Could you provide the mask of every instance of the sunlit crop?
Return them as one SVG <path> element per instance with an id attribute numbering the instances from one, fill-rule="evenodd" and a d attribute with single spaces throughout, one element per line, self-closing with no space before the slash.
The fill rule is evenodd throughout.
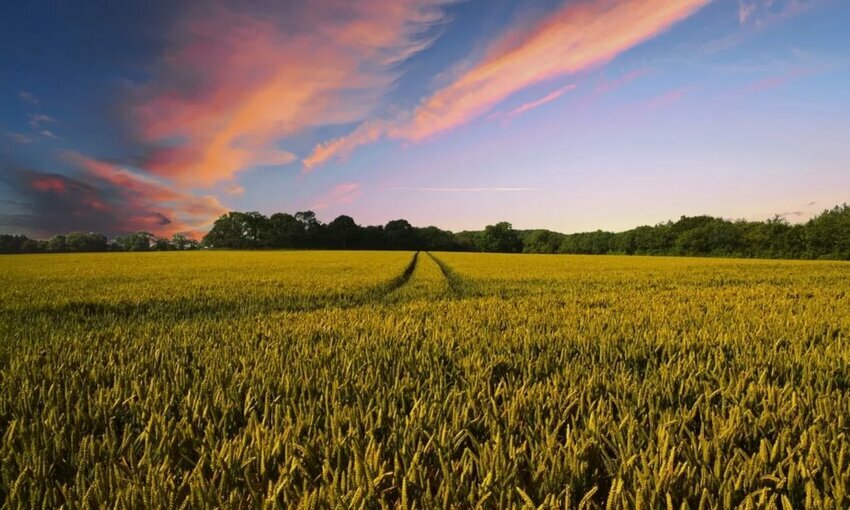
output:
<path id="1" fill-rule="evenodd" d="M 399 508 L 750 508 L 848 508 L 850 500 L 850 263 L 702 259 L 388 252 L 201 252 L 193 253 L 12 256 L 0 259 L 0 501 L 11 507 L 200 508 L 204 507 Z"/>

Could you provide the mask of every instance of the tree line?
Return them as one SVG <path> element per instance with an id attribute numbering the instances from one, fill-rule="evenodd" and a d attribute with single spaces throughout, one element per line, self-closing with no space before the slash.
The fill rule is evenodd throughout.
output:
<path id="1" fill-rule="evenodd" d="M 226 249 L 324 249 L 468 251 L 516 253 L 618 254 L 850 260 L 850 206 L 845 204 L 825 211 L 803 224 L 791 224 L 780 215 L 765 221 L 728 220 L 709 216 L 682 216 L 679 220 L 641 227 L 618 233 L 604 231 L 564 234 L 548 230 L 516 230 L 506 221 L 487 226 L 483 231 L 452 232 L 434 227 L 414 227 L 405 219 L 392 220 L 385 225 L 361 226 L 350 216 L 342 215 L 327 224 L 319 221 L 314 212 L 278 213 L 268 216 L 255 212 L 230 212 L 217 219 L 208 234 L 200 241 L 178 234 L 169 239 L 156 237 L 147 232 L 138 232 L 108 240 L 104 234 L 79 232 L 54 236 L 46 240 L 34 240 L 22 235 L 0 235 L 0 253 L 100 252 L 105 251 L 191 250 L 203 248 Z"/>
<path id="2" fill-rule="evenodd" d="M 0 234 L 0 254 L 29 253 L 68 253 L 91 252 L 126 251 L 153 251 L 194 250 L 202 247 L 200 242 L 181 234 L 176 234 L 170 238 L 157 237 L 150 233 L 143 231 L 116 237 L 110 241 L 104 234 L 91 232 L 77 232 L 55 235 L 47 239 L 31 239 L 23 235 Z"/>
<path id="3" fill-rule="evenodd" d="M 779 216 L 763 221 L 728 220 L 709 216 L 682 216 L 677 222 L 670 221 L 653 226 L 643 226 L 619 233 L 599 231 L 566 235 L 544 230 L 527 231 L 523 235 L 523 251 L 527 253 L 618 254 L 799 259 L 827 259 L 850 260 L 850 206 L 845 204 L 825 211 L 802 224 L 791 224 L 783 217 Z"/>

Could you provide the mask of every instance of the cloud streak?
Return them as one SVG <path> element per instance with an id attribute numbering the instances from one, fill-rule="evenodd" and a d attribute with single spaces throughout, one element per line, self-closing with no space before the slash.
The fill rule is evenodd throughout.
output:
<path id="1" fill-rule="evenodd" d="M 6 132 L 5 135 L 14 142 L 18 144 L 31 144 L 33 141 L 31 137 L 21 133 L 13 132 Z"/>
<path id="2" fill-rule="evenodd" d="M 532 192 L 539 191 L 539 188 L 527 187 L 392 187 L 386 189 L 393 191 L 418 191 L 429 192 L 452 193 L 481 193 L 494 192 L 498 193 L 511 192 Z"/>
<path id="3" fill-rule="evenodd" d="M 544 105 L 553 101 L 559 98 L 564 94 L 577 88 L 576 84 L 569 84 L 550 93 L 536 100 L 525 103 L 503 114 L 497 114 L 491 118 L 497 119 L 508 120 L 513 118 L 526 112 Z"/>
<path id="4" fill-rule="evenodd" d="M 171 186 L 158 180 L 135 173 L 121 167 L 74 153 L 64 156 L 79 171 L 73 176 L 17 167 L 6 167 L 1 179 L 18 199 L 21 211 L 0 216 L 0 225 L 25 229 L 37 235 L 47 235 L 80 230 L 87 231 L 99 231 L 109 235 L 138 231 L 148 231 L 158 235 L 169 236 L 179 232 L 199 238 L 215 218 L 226 212 L 226 208 L 214 196 L 197 196 L 173 190 Z"/>
<path id="5" fill-rule="evenodd" d="M 824 2 L 826 0 L 739 0 L 738 18 L 741 25 L 752 24 L 758 27 L 770 25 L 806 12 Z"/>
<path id="6" fill-rule="evenodd" d="M 265 9 L 262 14 L 229 4 L 190 13 L 175 27 L 170 47 L 159 63 L 153 80 L 136 91 L 138 103 L 134 110 L 140 137 L 150 148 L 146 169 L 185 185 L 206 186 L 231 179 L 237 172 L 254 166 L 285 165 L 295 160 L 295 156 L 279 144 L 287 137 L 321 125 L 356 122 L 371 113 L 378 101 L 392 86 L 399 73 L 398 65 L 429 46 L 433 39 L 430 29 L 445 19 L 442 9 L 447 0 L 400 0 L 389 4 L 381 0 L 364 0 L 354 3 L 342 0 L 320 0 Z"/>
<path id="7" fill-rule="evenodd" d="M 33 94 L 27 91 L 20 91 L 17 96 L 23 101 L 29 104 L 34 106 L 39 104 L 39 99 Z"/>
<path id="8" fill-rule="evenodd" d="M 355 182 L 337 184 L 333 189 L 317 198 L 312 205 L 312 209 L 321 210 L 326 209 L 330 207 L 342 204 L 349 204 L 356 200 L 361 195 L 360 184 Z"/>
<path id="9" fill-rule="evenodd" d="M 426 140 L 464 124 L 488 112 L 496 105 L 518 91 L 542 82 L 592 68 L 608 62 L 621 53 L 661 33 L 707 4 L 711 0 L 683 0 L 672 2 L 665 0 L 593 0 L 577 4 L 569 3 L 541 21 L 508 31 L 491 44 L 483 59 L 442 88 L 422 100 L 412 112 L 393 121 L 384 123 L 382 136 L 363 137 L 358 127 L 351 135 L 319 145 L 306 159 L 310 168 L 351 152 L 356 146 L 383 138 L 400 139 L 415 142 Z"/>

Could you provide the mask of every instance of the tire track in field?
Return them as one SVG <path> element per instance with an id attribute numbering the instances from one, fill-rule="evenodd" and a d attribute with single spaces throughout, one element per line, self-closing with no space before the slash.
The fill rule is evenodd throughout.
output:
<path id="1" fill-rule="evenodd" d="M 452 294 L 456 295 L 462 295 L 467 287 L 461 278 L 444 262 L 430 252 L 426 252 L 429 257 L 436 263 L 447 282 Z"/>
<path id="2" fill-rule="evenodd" d="M 433 260 L 428 260 L 422 252 L 419 262 L 408 281 L 383 297 L 382 304 L 387 305 L 393 305 L 416 301 L 440 299 L 446 297 L 451 294 L 451 290 L 442 272 Z"/>
<path id="3" fill-rule="evenodd" d="M 377 298 L 387 297 L 390 294 L 398 290 L 402 287 L 407 284 L 415 271 L 417 267 L 420 252 L 416 251 L 413 256 L 413 257 L 408 265 L 402 273 L 402 274 L 391 280 L 389 284 L 374 291 L 378 295 Z"/>
<path id="4" fill-rule="evenodd" d="M 417 268 L 420 252 L 416 251 L 402 273 L 387 282 L 363 289 L 358 293 L 333 302 L 322 299 L 317 301 L 296 302 L 291 306 L 274 299 L 268 299 L 258 302 L 248 309 L 243 310 L 231 303 L 216 302 L 208 303 L 197 303 L 187 299 L 169 301 L 153 300 L 142 302 L 121 301 L 113 303 L 75 302 L 16 310 L 0 309 L 0 320 L 27 321 L 35 322 L 45 319 L 58 324 L 69 321 L 78 322 L 127 320 L 188 320 L 210 318 L 233 318 L 244 316 L 281 312 L 307 313 L 325 309 L 346 309 L 366 306 L 386 301 L 391 296 L 407 285 Z"/>

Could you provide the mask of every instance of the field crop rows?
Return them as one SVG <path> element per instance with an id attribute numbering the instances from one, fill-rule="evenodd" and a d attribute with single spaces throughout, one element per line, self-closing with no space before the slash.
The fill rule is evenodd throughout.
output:
<path id="1" fill-rule="evenodd" d="M 201 253 L 28 256 L 0 258 L 0 433 L 0 498 L 10 507 L 198 508 L 202 507 L 401 508 L 845 508 L 850 507 L 850 283 L 850 264 L 618 257 L 327 252 Z"/>

